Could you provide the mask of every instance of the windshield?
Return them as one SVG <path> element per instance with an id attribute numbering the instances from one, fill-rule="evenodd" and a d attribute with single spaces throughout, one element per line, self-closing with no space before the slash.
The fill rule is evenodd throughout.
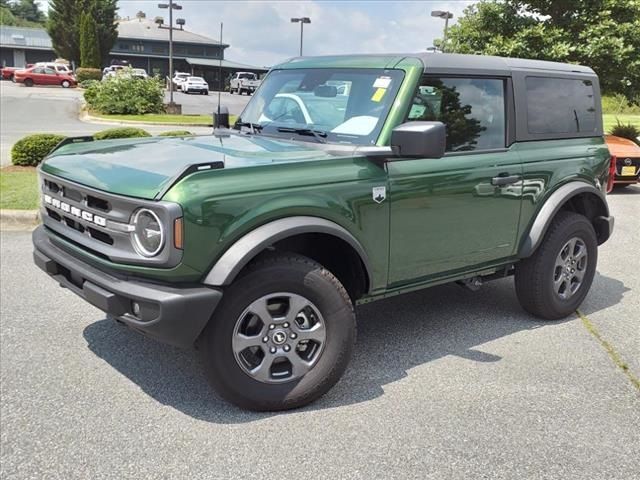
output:
<path id="1" fill-rule="evenodd" d="M 338 143 L 374 144 L 381 129 L 404 76 L 401 70 L 327 68 L 317 69 L 275 70 L 268 75 L 247 106 L 236 124 L 237 129 L 245 126 L 255 133 L 258 125 L 261 133 L 272 135 L 283 135 L 300 134 L 301 140 L 318 141 L 318 133 L 328 141 Z M 315 135 L 308 135 L 310 129 Z"/>
<path id="2" fill-rule="evenodd" d="M 205 83 L 204 79 L 200 77 L 189 77 L 188 81 L 191 83 Z"/>

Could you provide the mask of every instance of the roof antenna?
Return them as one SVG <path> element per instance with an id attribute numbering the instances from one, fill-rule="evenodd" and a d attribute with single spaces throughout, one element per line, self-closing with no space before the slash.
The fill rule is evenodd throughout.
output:
<path id="1" fill-rule="evenodd" d="M 219 62 L 218 94 L 217 109 L 216 113 L 214 115 L 214 133 L 221 128 L 229 128 L 229 118 L 228 107 L 221 107 L 221 91 L 223 87 L 222 74 L 223 76 L 222 63 L 222 56 L 224 51 L 223 44 L 223 24 L 221 21 L 220 26 L 220 39 Z"/>

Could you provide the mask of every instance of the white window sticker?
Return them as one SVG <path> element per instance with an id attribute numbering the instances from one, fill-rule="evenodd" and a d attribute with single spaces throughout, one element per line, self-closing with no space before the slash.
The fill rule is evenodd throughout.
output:
<path id="1" fill-rule="evenodd" d="M 382 77 L 378 77 L 375 81 L 373 85 L 373 88 L 380 88 L 387 89 L 392 81 L 391 77 L 383 76 Z"/>

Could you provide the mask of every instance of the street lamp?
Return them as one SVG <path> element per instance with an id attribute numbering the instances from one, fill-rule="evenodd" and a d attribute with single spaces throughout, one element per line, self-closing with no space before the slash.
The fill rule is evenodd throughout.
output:
<path id="1" fill-rule="evenodd" d="M 431 12 L 431 16 L 440 18 L 445 20 L 444 35 L 441 51 L 445 52 L 447 39 L 448 25 L 449 19 L 452 19 L 454 15 L 451 12 L 447 11 L 436 10 Z"/>
<path id="2" fill-rule="evenodd" d="M 157 8 L 164 9 L 169 9 L 169 66 L 170 88 L 170 101 L 169 105 L 172 106 L 174 105 L 173 94 L 173 83 L 172 79 L 173 73 L 173 10 L 181 10 L 183 7 L 173 2 L 173 0 L 169 0 L 169 3 L 159 3 Z"/>
<path id="3" fill-rule="evenodd" d="M 302 56 L 303 54 L 303 28 L 304 24 L 308 24 L 312 23 L 309 17 L 300 17 L 298 18 L 291 18 L 291 22 L 294 23 L 300 23 L 300 48 L 299 55 Z"/>

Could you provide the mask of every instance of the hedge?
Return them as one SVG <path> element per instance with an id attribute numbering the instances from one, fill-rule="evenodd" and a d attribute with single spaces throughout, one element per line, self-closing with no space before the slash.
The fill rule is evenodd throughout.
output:
<path id="1" fill-rule="evenodd" d="M 150 137 L 151 135 L 143 129 L 132 127 L 119 127 L 101 131 L 94 134 L 93 136 L 95 140 L 120 139 L 125 138 L 129 138 Z"/>
<path id="2" fill-rule="evenodd" d="M 125 73 L 121 73 L 103 81 L 92 84 L 85 90 L 84 97 L 90 109 L 103 114 L 118 114 L 122 115 L 133 114 L 138 115 L 150 113 L 162 113 L 164 109 L 164 93 L 162 83 L 156 78 L 139 79 Z"/>
<path id="3" fill-rule="evenodd" d="M 78 86 L 84 89 L 85 89 L 89 88 L 92 84 L 98 83 L 98 81 L 89 79 L 90 80 L 83 80 L 83 81 L 78 83 Z"/>
<path id="4" fill-rule="evenodd" d="M 62 135 L 50 134 L 35 134 L 24 137 L 14 144 L 11 151 L 11 159 L 13 165 L 28 166 L 37 166 L 49 153 L 54 147 L 66 137 Z"/>
<path id="5" fill-rule="evenodd" d="M 99 81 L 102 77 L 102 70 L 95 68 L 77 68 L 75 73 L 78 83 L 81 83 L 87 80 L 95 80 Z"/>
<path id="6" fill-rule="evenodd" d="M 194 134 L 189 131 L 185 130 L 174 130 L 172 131 L 168 131 L 160 133 L 158 136 L 177 136 L 175 137 L 182 136 L 193 136 Z"/>

